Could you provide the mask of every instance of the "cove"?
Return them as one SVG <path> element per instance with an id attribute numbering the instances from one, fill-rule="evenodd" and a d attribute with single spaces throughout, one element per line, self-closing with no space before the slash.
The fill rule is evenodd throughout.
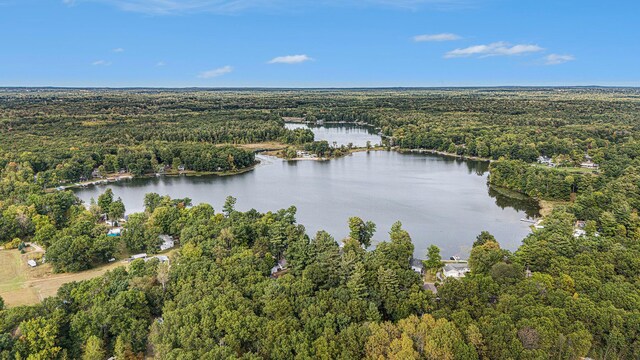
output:
<path id="1" fill-rule="evenodd" d="M 332 146 L 334 145 L 338 147 L 343 146 L 348 146 L 350 142 L 354 147 L 365 147 L 369 140 L 371 146 L 382 144 L 382 137 L 371 127 L 361 126 L 343 123 L 326 123 L 321 125 L 317 125 L 298 123 L 285 123 L 285 128 L 292 130 L 299 128 L 306 129 L 310 129 L 314 134 L 314 140 L 319 141 L 325 140 Z"/>
<path id="2" fill-rule="evenodd" d="M 194 204 L 209 203 L 220 212 L 226 196 L 230 195 L 237 198 L 236 208 L 242 212 L 254 208 L 260 212 L 273 211 L 293 205 L 297 207 L 297 222 L 306 226 L 307 233 L 312 236 L 320 229 L 326 230 L 339 241 L 348 235 L 347 221 L 351 215 L 376 222 L 377 227 L 374 242 L 386 240 L 392 224 L 399 220 L 412 237 L 416 257 L 424 258 L 428 246 L 433 243 L 441 248 L 443 257 L 455 255 L 466 257 L 475 238 L 483 230 L 489 230 L 505 249 L 515 250 L 529 231 L 528 224 L 519 220 L 524 217 L 537 215 L 538 209 L 534 201 L 507 198 L 494 191 L 487 185 L 488 163 L 458 159 L 428 154 L 405 154 L 392 151 L 358 152 L 330 161 L 305 161 L 291 162 L 270 156 L 258 155 L 261 164 L 251 171 L 234 176 L 171 177 L 141 178 L 73 190 L 86 203 L 109 188 L 124 201 L 128 213 L 143 211 L 143 200 L 146 193 L 154 192 L 176 198 L 190 197 Z"/>

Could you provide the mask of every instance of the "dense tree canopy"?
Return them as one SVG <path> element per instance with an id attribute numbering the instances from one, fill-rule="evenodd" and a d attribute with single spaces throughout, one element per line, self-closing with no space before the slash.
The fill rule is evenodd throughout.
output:
<path id="1" fill-rule="evenodd" d="M 577 359 L 587 356 L 599 359 L 640 359 L 640 151 L 638 117 L 640 106 L 637 89 L 463 89 L 457 90 L 304 91 L 242 92 L 222 91 L 90 90 L 0 90 L 0 242 L 34 241 L 46 248 L 46 257 L 56 271 L 80 271 L 101 264 L 120 253 L 157 252 L 161 235 L 172 235 L 181 245 L 168 262 L 136 260 L 94 279 L 66 284 L 38 305 L 6 308 L 0 297 L 0 359 L 105 359 L 132 359 L 153 356 L 164 359 L 226 358 L 261 359 Z M 438 282 L 437 295 L 423 288 L 423 278 L 410 267 L 414 251 L 410 235 L 397 221 L 384 241 L 369 249 L 376 224 L 354 217 L 344 220 L 351 234 L 343 240 L 323 231 L 308 235 L 292 207 L 264 213 L 237 210 L 232 196 L 223 204 L 191 204 L 191 199 L 173 199 L 157 194 L 146 194 L 143 213 L 129 215 L 121 237 L 109 237 L 101 214 L 120 219 L 125 209 L 109 190 L 87 208 L 71 191 L 50 191 L 49 186 L 90 176 L 94 169 L 110 173 L 124 168 L 137 175 L 174 167 L 197 171 L 240 170 L 254 163 L 254 153 L 232 145 L 275 140 L 333 152 L 307 132 L 285 130 L 281 116 L 329 121 L 367 123 L 382 130 L 388 145 L 491 158 L 489 183 L 541 199 L 562 200 L 514 253 L 501 248 L 497 239 L 487 232 L 467 241 L 472 246 L 467 277 Z M 427 268 L 437 270 L 443 263 L 435 246 L 428 251 Z M 586 154 L 601 166 L 596 172 L 575 169 Z M 540 154 L 554 158 L 557 168 L 532 164 Z"/>

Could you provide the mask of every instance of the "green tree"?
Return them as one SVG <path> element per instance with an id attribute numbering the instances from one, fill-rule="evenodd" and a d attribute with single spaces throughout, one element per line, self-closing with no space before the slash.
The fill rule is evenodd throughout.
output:
<path id="1" fill-rule="evenodd" d="M 228 217 L 234 212 L 237 199 L 236 198 L 228 195 L 223 206 L 223 210 L 224 214 Z"/>
<path id="2" fill-rule="evenodd" d="M 361 244 L 367 249 L 371 244 L 371 240 L 374 233 L 375 233 L 376 227 L 375 223 L 370 221 L 364 222 L 361 218 L 357 217 L 350 217 L 348 222 L 350 231 L 349 236 L 353 239 L 357 241 Z"/>
<path id="3" fill-rule="evenodd" d="M 500 247 L 498 243 L 494 241 L 489 241 L 481 245 L 472 248 L 469 261 L 470 270 L 474 273 L 483 274 L 487 274 L 493 266 L 495 264 L 502 261 L 504 257 L 504 251 Z"/>
<path id="4" fill-rule="evenodd" d="M 367 297 L 366 272 L 364 264 L 359 262 L 355 264 L 354 269 L 347 282 L 347 288 L 352 292 L 353 296 L 359 299 L 363 299 Z"/>
<path id="5" fill-rule="evenodd" d="M 162 262 L 158 264 L 156 278 L 158 282 L 162 285 L 163 291 L 163 293 L 166 289 L 166 285 L 169 280 L 169 263 L 167 262 Z"/>
<path id="6" fill-rule="evenodd" d="M 176 157 L 172 159 L 172 168 L 174 171 L 178 171 L 179 168 L 182 164 L 182 160 L 178 157 Z"/>
<path id="7" fill-rule="evenodd" d="M 103 194 L 99 195 L 98 200 L 98 205 L 101 209 L 103 213 L 109 213 L 110 207 L 113 201 L 113 192 L 109 187 Z"/>
<path id="8" fill-rule="evenodd" d="M 125 213 L 125 206 L 121 198 L 118 198 L 116 201 L 112 202 L 109 208 L 109 210 L 108 215 L 111 220 L 116 220 L 124 217 Z"/>
<path id="9" fill-rule="evenodd" d="M 155 193 L 146 193 L 144 199 L 144 203 L 145 211 L 148 213 L 153 213 L 157 207 L 161 206 L 162 204 L 162 198 L 159 194 Z"/>
<path id="10" fill-rule="evenodd" d="M 473 244 L 473 248 L 474 247 L 486 244 L 485 243 L 490 241 L 497 242 L 497 241 L 494 236 L 487 231 L 482 231 L 476 238 L 476 239 Z"/>
<path id="11" fill-rule="evenodd" d="M 19 330 L 22 335 L 19 340 L 17 346 L 17 352 L 22 356 L 16 356 L 16 358 L 23 358 L 36 360 L 45 359 L 57 359 L 62 349 L 56 342 L 58 334 L 58 328 L 55 324 L 55 320 L 52 319 L 48 320 L 42 317 L 36 318 L 24 321 L 19 326 Z"/>
<path id="12" fill-rule="evenodd" d="M 427 252 L 427 260 L 423 261 L 425 269 L 435 274 L 437 272 L 444 266 L 441 256 L 439 247 L 435 245 L 429 245 Z"/>
<path id="13" fill-rule="evenodd" d="M 106 353 L 103 348 L 103 343 L 97 336 L 93 335 L 88 338 L 88 339 L 84 347 L 83 355 L 82 356 L 82 360 L 104 360 L 106 357 Z"/>

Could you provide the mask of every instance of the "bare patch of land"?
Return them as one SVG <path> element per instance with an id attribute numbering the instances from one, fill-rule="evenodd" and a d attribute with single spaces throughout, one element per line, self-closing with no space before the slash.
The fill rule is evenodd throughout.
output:
<path id="1" fill-rule="evenodd" d="M 38 266 L 32 268 L 27 263 L 30 254 L 35 253 L 34 249 L 24 254 L 15 250 L 0 250 L 0 296 L 4 299 L 6 306 L 11 307 L 36 304 L 48 297 L 55 296 L 59 288 L 66 283 L 91 279 L 102 275 L 109 271 L 122 266 L 128 266 L 129 262 L 120 260 L 115 262 L 77 273 L 54 273 L 50 264 L 42 264 L 38 261 Z M 176 252 L 177 247 L 161 254 L 170 256 Z"/>
<path id="2" fill-rule="evenodd" d="M 567 201 L 557 201 L 545 200 L 541 200 L 539 201 L 540 209 L 540 214 L 543 218 L 551 214 L 551 213 L 556 206 L 565 205 L 567 205 L 571 203 Z"/>
<path id="3" fill-rule="evenodd" d="M 6 305 L 9 307 L 24 305 L 32 305 L 40 302 L 44 299 L 51 296 L 55 296 L 59 288 L 64 284 L 75 281 L 80 281 L 89 279 L 100 276 L 108 271 L 121 266 L 126 266 L 126 263 L 120 262 L 116 262 L 78 273 L 67 273 L 57 274 L 53 273 L 52 268 L 50 264 L 39 264 L 34 269 L 27 264 L 29 253 L 22 254 L 17 250 L 0 250 L 0 295 L 4 300 Z"/>

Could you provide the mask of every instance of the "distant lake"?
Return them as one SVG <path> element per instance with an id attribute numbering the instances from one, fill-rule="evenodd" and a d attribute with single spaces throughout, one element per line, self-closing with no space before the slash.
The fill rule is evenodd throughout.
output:
<path id="1" fill-rule="evenodd" d="M 137 179 L 74 190 L 81 199 L 88 202 L 109 188 L 126 203 L 127 213 L 143 211 L 143 198 L 146 193 L 154 192 L 176 198 L 190 197 L 194 204 L 209 203 L 219 212 L 228 194 L 237 198 L 237 210 L 245 211 L 254 208 L 262 212 L 297 206 L 297 221 L 305 226 L 310 237 L 322 228 L 339 240 L 348 235 L 347 220 L 352 215 L 377 223 L 376 241 L 387 240 L 391 225 L 399 219 L 412 236 L 416 257 L 423 257 L 429 244 L 436 244 L 441 248 L 443 257 L 455 255 L 466 257 L 475 238 L 483 229 L 493 233 L 504 248 L 515 250 L 529 231 L 528 224 L 519 220 L 524 217 L 537 215 L 538 209 L 534 201 L 519 201 L 499 195 L 487 186 L 488 166 L 486 162 L 468 161 L 427 154 L 402 154 L 397 152 L 373 151 L 369 153 L 361 152 L 329 161 L 308 161 L 288 162 L 274 157 L 257 155 L 262 164 L 252 171 L 235 176 L 167 177 Z"/>
<path id="2" fill-rule="evenodd" d="M 314 137 L 316 141 L 326 140 L 330 146 L 334 144 L 339 147 L 343 145 L 347 147 L 350 142 L 356 147 L 365 147 L 368 140 L 372 146 L 377 145 L 382 143 L 382 137 L 372 127 L 368 127 L 346 124 L 333 124 L 329 123 L 322 125 L 308 125 L 300 123 L 285 123 L 285 127 L 291 130 L 299 128 L 309 129 L 314 133 Z"/>

